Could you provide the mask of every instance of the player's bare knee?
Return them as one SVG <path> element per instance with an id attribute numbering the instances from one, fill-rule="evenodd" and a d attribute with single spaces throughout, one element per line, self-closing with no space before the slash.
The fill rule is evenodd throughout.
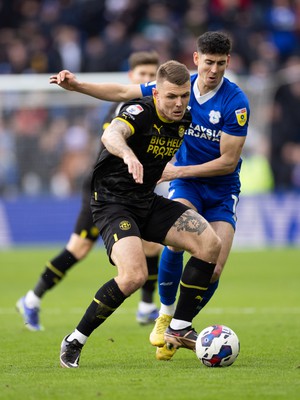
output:
<path id="1" fill-rule="evenodd" d="M 143 271 L 135 271 L 134 273 L 124 274 L 121 276 L 119 276 L 119 280 L 121 280 L 123 286 L 126 287 L 126 292 L 129 293 L 133 293 L 137 290 L 143 286 L 147 279 L 147 275 L 148 274 Z"/>
<path id="2" fill-rule="evenodd" d="M 214 241 L 213 245 L 216 249 L 217 247 L 218 253 L 218 254 L 220 253 L 222 245 L 222 241 L 220 237 L 215 233 L 214 234 Z"/>
<path id="3" fill-rule="evenodd" d="M 77 259 L 80 260 L 84 259 L 88 254 L 90 251 L 92 247 L 93 246 L 84 246 L 81 248 L 76 249 L 75 253 L 77 254 L 74 254 Z"/>
<path id="4" fill-rule="evenodd" d="M 90 240 L 85 238 L 81 238 L 80 236 L 73 234 L 66 247 L 68 251 L 70 251 L 77 260 L 81 260 L 86 257 L 92 248 L 94 244 L 94 242 Z"/>
<path id="5" fill-rule="evenodd" d="M 217 265 L 215 267 L 213 275 L 211 279 L 211 281 L 212 283 L 217 281 L 220 277 L 222 273 L 223 269 L 223 268 L 218 262 Z"/>
<path id="6" fill-rule="evenodd" d="M 137 290 L 142 287 L 145 283 L 147 279 L 146 275 L 141 275 L 139 276 L 135 276 L 135 277 L 133 281 L 135 286 L 135 290 Z"/>
<path id="7" fill-rule="evenodd" d="M 221 249 L 221 239 L 216 235 L 214 231 L 211 230 L 207 236 L 201 240 L 200 239 L 194 250 L 191 254 L 196 257 L 208 262 L 216 263 Z"/>
<path id="8" fill-rule="evenodd" d="M 206 246 L 206 251 L 208 259 L 212 259 L 216 264 L 220 251 L 221 251 L 222 242 L 221 244 L 221 240 L 215 233 L 211 235 L 211 237 Z"/>

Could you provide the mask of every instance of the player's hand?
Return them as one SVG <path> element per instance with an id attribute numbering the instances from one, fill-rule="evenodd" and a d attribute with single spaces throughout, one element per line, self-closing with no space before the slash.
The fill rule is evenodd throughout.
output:
<path id="1" fill-rule="evenodd" d="M 78 85 L 79 81 L 78 83 L 76 76 L 74 74 L 67 70 L 62 70 L 56 75 L 54 75 L 50 76 L 49 81 L 50 79 L 50 84 L 56 84 L 65 89 L 65 90 L 74 91 Z"/>
<path id="2" fill-rule="evenodd" d="M 127 155 L 124 158 L 124 162 L 127 166 L 128 164 L 128 171 L 133 177 L 136 183 L 142 184 L 143 182 L 143 166 L 135 156 Z"/>
<path id="3" fill-rule="evenodd" d="M 176 167 L 171 163 L 169 161 L 165 167 L 165 168 L 160 179 L 157 183 L 158 184 L 162 183 L 163 182 L 170 181 L 178 177 L 177 175 L 178 173 L 178 167 Z"/>

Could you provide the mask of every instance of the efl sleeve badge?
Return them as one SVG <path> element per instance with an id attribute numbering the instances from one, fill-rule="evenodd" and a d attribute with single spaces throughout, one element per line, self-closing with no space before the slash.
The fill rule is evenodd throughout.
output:
<path id="1" fill-rule="evenodd" d="M 238 124 L 241 126 L 244 126 L 246 124 L 247 120 L 247 109 L 245 108 L 237 110 L 235 112 Z"/>

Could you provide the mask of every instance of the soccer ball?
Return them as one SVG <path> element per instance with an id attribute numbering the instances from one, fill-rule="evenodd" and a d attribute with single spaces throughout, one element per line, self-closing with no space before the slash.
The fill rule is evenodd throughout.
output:
<path id="1" fill-rule="evenodd" d="M 240 349 L 239 339 L 234 331 L 226 326 L 222 325 L 213 325 L 202 330 L 198 336 L 196 343 L 196 354 L 198 358 L 205 366 L 212 367 L 224 367 L 232 365 L 238 356 Z"/>

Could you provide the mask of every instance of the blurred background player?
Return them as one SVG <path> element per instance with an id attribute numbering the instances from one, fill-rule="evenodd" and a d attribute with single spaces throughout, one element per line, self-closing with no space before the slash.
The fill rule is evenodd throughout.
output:
<path id="1" fill-rule="evenodd" d="M 46 292 L 57 285 L 65 276 L 68 270 L 85 257 L 91 250 L 99 237 L 99 232 L 93 221 L 90 206 L 92 169 L 84 181 L 82 192 L 82 202 L 81 207 L 74 230 L 65 248 L 56 256 L 47 263 L 45 269 L 38 280 L 33 289 L 29 290 L 26 295 L 20 298 L 16 305 L 17 311 L 22 315 L 25 325 L 29 330 L 36 331 L 43 330 L 40 321 L 39 314 L 41 306 L 41 300 Z M 161 244 L 146 242 L 144 240 L 144 249 L 147 261 L 148 271 L 148 279 L 141 289 L 141 297 L 136 316 L 137 321 L 141 324 L 153 323 L 158 316 L 158 311 L 154 301 L 154 294 L 157 282 L 159 256 L 162 248 Z M 142 51 L 133 53 L 128 60 L 129 68 L 128 75 L 131 83 L 139 84 L 154 81 L 159 64 L 159 55 L 154 51 Z M 111 108 L 104 122 L 103 131 L 121 107 L 121 103 L 114 103 Z"/>

